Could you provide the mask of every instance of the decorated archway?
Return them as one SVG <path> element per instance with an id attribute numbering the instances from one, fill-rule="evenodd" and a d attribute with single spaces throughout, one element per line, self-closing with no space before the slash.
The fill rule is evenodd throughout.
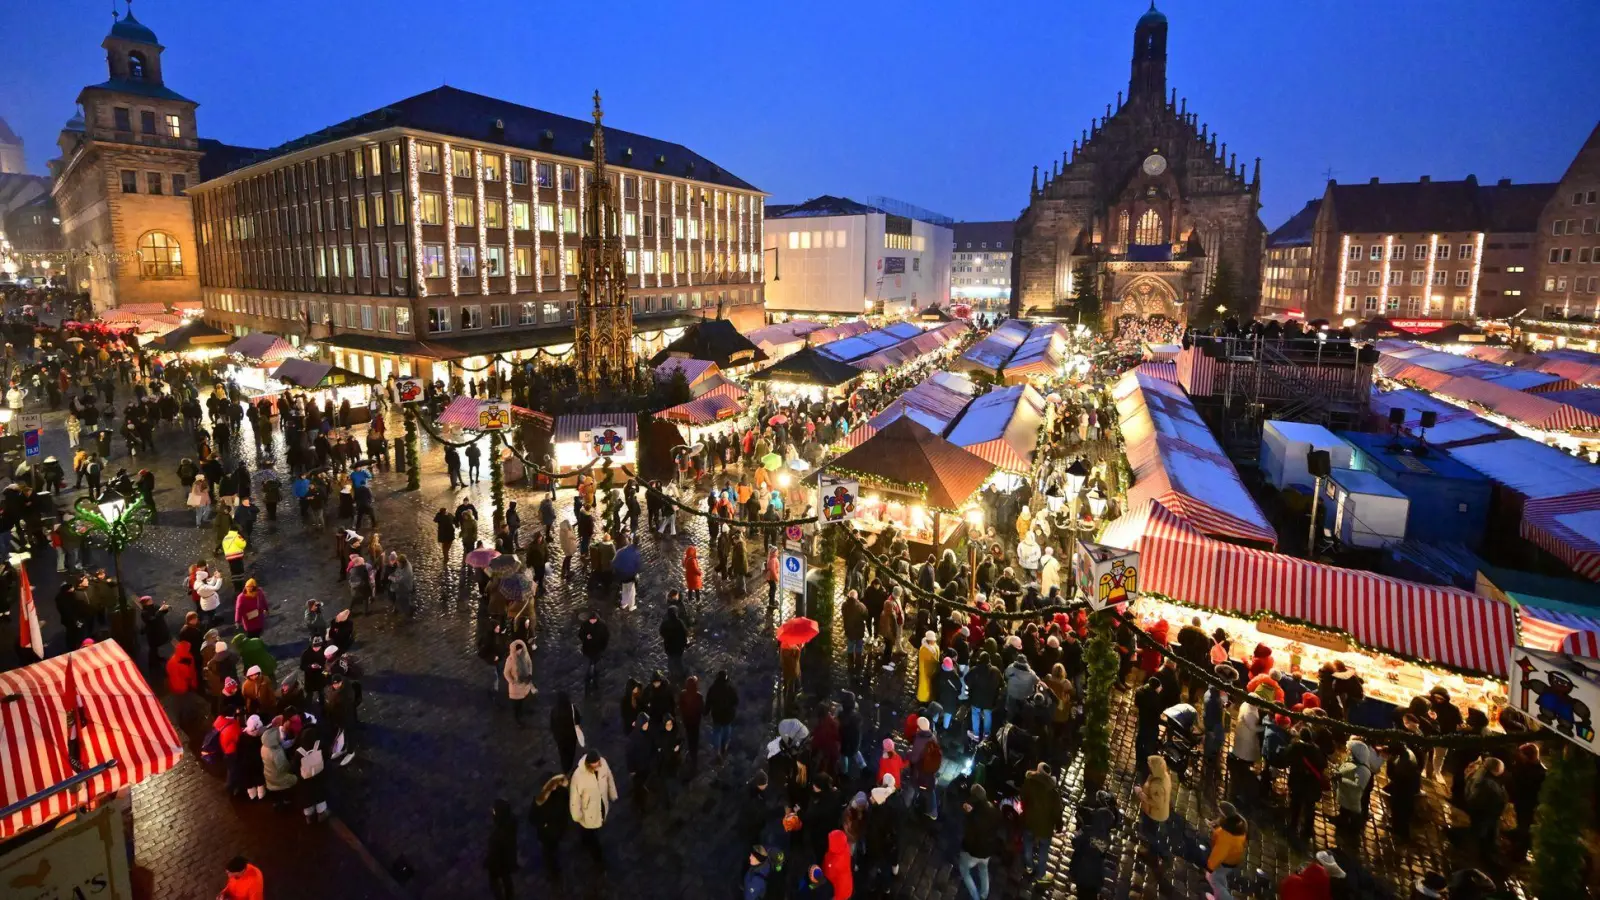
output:
<path id="1" fill-rule="evenodd" d="M 1161 316 L 1173 321 L 1183 321 L 1183 311 L 1176 291 L 1166 279 L 1150 274 L 1140 274 L 1119 287 L 1111 308 L 1114 319 L 1129 315 L 1141 318 Z"/>

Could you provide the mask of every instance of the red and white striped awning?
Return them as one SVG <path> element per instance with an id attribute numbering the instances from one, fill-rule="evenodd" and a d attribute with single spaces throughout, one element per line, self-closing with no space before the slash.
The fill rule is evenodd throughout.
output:
<path id="1" fill-rule="evenodd" d="M 1562 652 L 1589 658 L 1600 658 L 1600 621 L 1583 615 L 1524 604 L 1518 604 L 1520 631 L 1518 645 L 1555 652 Z"/>
<path id="2" fill-rule="evenodd" d="M 692 400 L 663 410 L 655 414 L 658 418 L 670 421 L 676 421 L 695 426 L 707 425 L 736 416 L 745 409 L 744 399 L 748 392 L 729 380 L 708 390 Z"/>
<path id="3" fill-rule="evenodd" d="M 1182 602 L 1244 615 L 1265 612 L 1343 631 L 1366 645 L 1463 669 L 1505 677 L 1514 628 L 1511 605 L 1451 588 L 1413 583 L 1366 571 L 1341 568 L 1212 540 L 1157 501 L 1143 503 L 1109 525 L 1100 543 L 1140 551 L 1140 590 L 1165 595 Z"/>
<path id="4" fill-rule="evenodd" d="M 447 405 L 436 420 L 439 426 L 448 426 L 475 431 L 480 428 L 479 412 L 486 401 L 463 395 L 455 398 Z M 542 427 L 548 429 L 553 427 L 553 420 L 545 413 L 516 406 L 510 406 L 514 418 L 532 419 Z"/>
<path id="5" fill-rule="evenodd" d="M 1497 384 L 1470 377 L 1454 377 L 1434 389 L 1441 395 L 1477 404 L 1497 414 L 1532 427 L 1548 431 L 1600 433 L 1600 416 L 1579 407 L 1535 393 L 1527 393 Z"/>
<path id="6" fill-rule="evenodd" d="M 107 641 L 0 674 L 0 806 L 9 806 L 72 778 L 76 774 L 68 750 L 68 661 L 85 720 L 81 727 L 80 765 L 86 770 L 114 760 L 116 764 L 71 790 L 57 793 L 0 820 L 0 840 L 48 823 L 89 800 L 106 795 L 172 768 L 183 753 L 183 742 L 137 666 L 115 642 Z"/>
<path id="7" fill-rule="evenodd" d="M 1523 537 L 1535 543 L 1566 563 L 1578 574 L 1593 581 L 1600 581 L 1600 489 L 1525 502 L 1520 530 Z"/>

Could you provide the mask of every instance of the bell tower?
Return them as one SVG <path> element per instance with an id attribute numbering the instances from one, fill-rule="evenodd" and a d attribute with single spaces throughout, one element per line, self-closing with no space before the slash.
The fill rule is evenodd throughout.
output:
<path id="1" fill-rule="evenodd" d="M 1157 10 L 1152 0 L 1149 10 L 1138 20 L 1135 31 L 1129 94 L 1130 102 L 1141 100 L 1156 103 L 1164 102 L 1166 95 L 1167 32 L 1168 22 L 1166 16 Z"/>
<path id="2" fill-rule="evenodd" d="M 130 1 L 126 14 L 114 23 L 102 46 L 106 51 L 110 79 L 163 87 L 160 56 L 164 49 L 153 31 L 135 19 Z"/>

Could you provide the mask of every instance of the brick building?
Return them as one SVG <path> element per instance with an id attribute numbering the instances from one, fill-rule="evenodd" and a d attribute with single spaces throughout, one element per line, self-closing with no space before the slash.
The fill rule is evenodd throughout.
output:
<path id="1" fill-rule="evenodd" d="M 109 80 L 83 88 L 77 100 L 82 111 L 68 122 L 57 141 L 62 155 L 50 163 L 65 249 L 85 254 L 69 267 L 70 282 L 89 292 L 96 311 L 132 303 L 172 303 L 198 296 L 193 217 L 186 191 L 199 180 L 202 149 L 196 134 L 196 103 L 166 87 L 162 75 L 162 47 L 153 31 L 136 20 L 130 12 L 115 23 L 102 44 L 107 56 Z"/>
<path id="2" fill-rule="evenodd" d="M 1259 158 L 1250 173 L 1227 148 L 1166 85 L 1167 18 L 1153 7 L 1137 21 L 1128 97 L 1091 124 L 1040 184 L 1036 168 L 1028 206 L 1016 225 L 1012 307 L 1013 315 L 1030 308 L 1050 309 L 1075 296 L 1074 273 L 1085 263 L 1099 280 L 1108 316 L 1157 314 L 1183 320 L 1220 262 L 1226 261 L 1241 287 L 1244 311 L 1253 311 L 1264 231 L 1259 219 Z"/>
<path id="3" fill-rule="evenodd" d="M 953 303 L 965 303 L 984 310 L 1009 310 L 1012 293 L 1011 281 L 1015 223 L 1011 221 L 994 222 L 958 222 L 951 225 L 954 243 L 952 252 L 951 297 Z"/>
<path id="4" fill-rule="evenodd" d="M 0 117 L 0 174 L 21 174 L 26 172 L 24 146 L 22 138 L 15 133 L 4 119 Z"/>
<path id="5" fill-rule="evenodd" d="M 1426 175 L 1417 181 L 1342 185 L 1330 180 L 1321 199 L 1310 203 L 1268 237 L 1261 274 L 1264 306 L 1277 311 L 1301 310 L 1308 319 L 1411 318 L 1464 319 L 1515 312 L 1531 282 L 1529 272 L 1536 215 L 1553 186 L 1548 184 L 1515 185 L 1506 179 L 1492 186 L 1479 185 L 1474 175 L 1459 181 L 1435 181 Z"/>
<path id="6" fill-rule="evenodd" d="M 1537 277 L 1530 293 L 1534 301 L 1527 304 L 1531 314 L 1549 317 L 1586 317 L 1600 319 L 1600 125 L 1596 125 L 1541 211 L 1537 229 L 1537 245 L 1534 255 Z"/>
<path id="7" fill-rule="evenodd" d="M 257 329 L 327 344 L 334 362 L 379 377 L 455 361 L 476 370 L 493 354 L 567 356 L 572 350 L 585 181 L 590 170 L 592 123 L 443 86 L 353 118 L 263 152 L 231 161 L 192 191 L 206 321 L 240 334 Z M 634 309 L 636 356 L 645 357 L 678 336 L 686 323 L 720 314 L 745 331 L 763 325 L 762 216 L 765 194 L 682 145 L 608 127 L 603 131 L 607 168 L 618 203 L 627 277 Z"/>

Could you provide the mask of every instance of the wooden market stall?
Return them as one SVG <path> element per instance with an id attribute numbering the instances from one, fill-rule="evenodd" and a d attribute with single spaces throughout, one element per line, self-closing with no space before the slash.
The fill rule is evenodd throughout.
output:
<path id="1" fill-rule="evenodd" d="M 965 518 L 975 497 L 996 470 L 992 463 L 945 440 L 909 416 L 901 416 L 826 467 L 829 472 L 859 480 L 861 493 L 857 517 L 858 528 L 879 535 L 892 523 L 909 544 L 929 553 L 913 553 L 914 562 L 957 546 L 965 534 Z"/>

